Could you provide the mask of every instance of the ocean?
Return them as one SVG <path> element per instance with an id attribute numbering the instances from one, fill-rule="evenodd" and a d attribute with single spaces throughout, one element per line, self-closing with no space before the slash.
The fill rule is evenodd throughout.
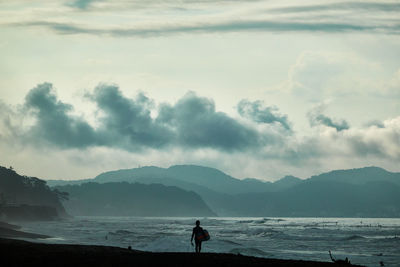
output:
<path id="1" fill-rule="evenodd" d="M 191 233 L 197 218 L 201 221 L 201 226 L 209 231 L 211 239 L 203 244 L 203 252 L 217 252 L 238 254 L 270 258 L 330 261 L 328 250 L 332 251 L 333 256 L 338 259 L 348 258 L 352 263 L 369 266 L 380 266 L 381 261 L 386 266 L 400 266 L 400 219 L 382 218 L 245 218 L 241 217 L 194 218 L 114 217 L 75 217 L 64 221 L 19 223 L 25 231 L 49 235 L 53 237 L 40 242 L 115 246 L 155 252 L 193 252 L 194 248 L 190 244 Z"/>

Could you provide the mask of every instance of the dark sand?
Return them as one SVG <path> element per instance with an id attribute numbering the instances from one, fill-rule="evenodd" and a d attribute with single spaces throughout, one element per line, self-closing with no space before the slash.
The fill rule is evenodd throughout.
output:
<path id="1" fill-rule="evenodd" d="M 4 222 L 0 222 L 0 237 L 7 238 L 28 238 L 32 239 L 45 238 L 49 238 L 49 236 L 31 233 L 16 230 L 21 228 L 20 226 L 11 224 Z M 1 266 L 1 261 L 0 264 Z"/>
<path id="2" fill-rule="evenodd" d="M 3 228 L 16 230 L 21 228 L 20 226 L 11 224 L 4 222 L 0 221 L 0 228 Z"/>
<path id="3" fill-rule="evenodd" d="M 25 232 L 11 229 L 0 227 L 0 237 L 9 238 L 28 238 L 32 239 L 45 238 L 49 238 L 50 236 L 43 235 Z"/>
<path id="4" fill-rule="evenodd" d="M 213 253 L 204 253 L 200 254 L 190 253 L 156 253 L 131 250 L 116 247 L 102 246 L 52 244 L 35 243 L 19 240 L 4 239 L 0 238 L 0 266 L 102 266 L 196 266 L 208 267 L 219 266 L 289 266 L 349 266 L 324 262 L 320 262 L 270 259 L 251 257 L 231 254 Z"/>

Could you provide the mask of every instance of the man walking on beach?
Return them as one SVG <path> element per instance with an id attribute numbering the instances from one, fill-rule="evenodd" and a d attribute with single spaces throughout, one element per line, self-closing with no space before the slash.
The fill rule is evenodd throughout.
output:
<path id="1" fill-rule="evenodd" d="M 201 238 L 204 234 L 203 229 L 204 228 L 200 227 L 200 222 L 198 219 L 196 222 L 196 227 L 193 228 L 193 230 L 191 238 L 191 243 L 193 246 L 193 238 L 195 238 L 195 246 L 196 244 L 195 250 L 196 248 L 196 253 L 200 253 L 201 251 L 201 246 L 202 240 Z"/>

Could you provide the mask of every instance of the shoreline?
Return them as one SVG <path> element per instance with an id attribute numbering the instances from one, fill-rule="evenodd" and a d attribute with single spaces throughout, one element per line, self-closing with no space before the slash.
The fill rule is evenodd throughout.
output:
<path id="1" fill-rule="evenodd" d="M 38 239 L 42 239 L 51 238 L 51 236 L 50 236 L 39 234 L 32 233 L 21 231 L 16 230 L 8 228 L 0 227 L 0 238 L 21 238 Z"/>
<path id="2" fill-rule="evenodd" d="M 223 253 L 200 253 L 202 254 L 179 252 L 148 252 L 109 246 L 87 245 L 78 245 L 56 244 L 38 243 L 14 239 L 0 238 L 0 250 L 5 257 L 1 261 L 6 266 L 97 266 L 126 266 L 130 265 L 139 266 L 211 266 L 280 266 L 284 267 L 291 266 L 348 266 L 350 265 L 328 262 L 323 262 L 300 260 L 288 260 L 267 258 L 263 258 Z"/>
<path id="3" fill-rule="evenodd" d="M 20 232 L 21 227 L 20 226 L 1 221 L 0 222 L 0 238 L 21 238 L 38 239 L 42 239 L 51 238 L 51 236 L 44 235 L 21 231 Z"/>

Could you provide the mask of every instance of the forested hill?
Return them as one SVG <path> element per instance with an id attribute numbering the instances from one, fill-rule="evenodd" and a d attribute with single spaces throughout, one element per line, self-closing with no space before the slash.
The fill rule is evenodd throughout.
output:
<path id="1" fill-rule="evenodd" d="M 159 184 L 152 184 L 148 185 L 137 183 L 118 182 L 101 184 L 92 182 L 79 185 L 70 185 L 55 187 L 61 190 L 69 193 L 69 201 L 64 202 L 67 210 L 71 215 L 102 216 L 216 216 L 216 214 L 207 206 L 199 195 L 191 191 L 187 191 L 174 186 L 167 186 Z"/>
<path id="2" fill-rule="evenodd" d="M 48 217 L 61 217 L 66 216 L 66 214 L 60 199 L 67 198 L 67 194 L 56 190 L 52 190 L 46 183 L 46 181 L 33 177 L 22 176 L 17 173 L 11 168 L 0 167 L 0 215 L 7 217 L 7 215 L 21 219 L 27 219 L 37 217 L 43 218 Z M 41 214 L 33 214 L 35 213 L 43 213 Z M 47 212 L 47 215 L 42 214 Z"/>

